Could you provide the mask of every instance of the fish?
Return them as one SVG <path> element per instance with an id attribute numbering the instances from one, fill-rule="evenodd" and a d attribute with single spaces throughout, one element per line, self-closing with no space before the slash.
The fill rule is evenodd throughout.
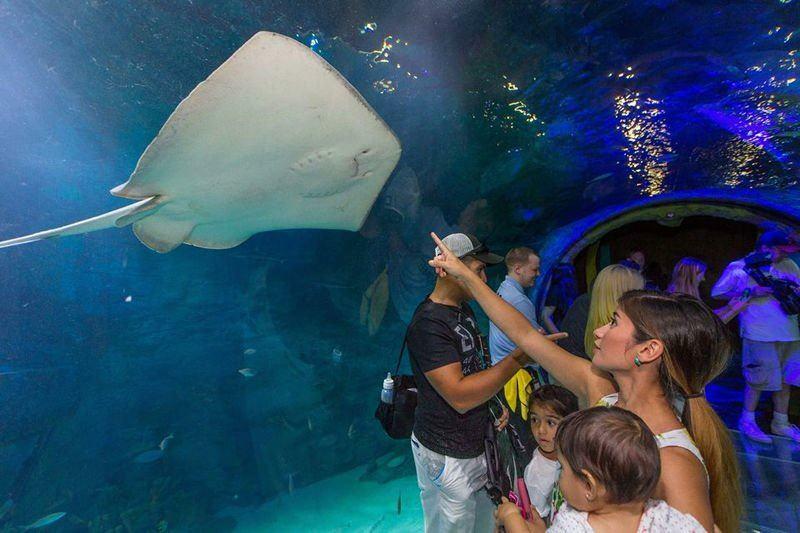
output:
<path id="1" fill-rule="evenodd" d="M 347 437 L 352 440 L 355 434 L 355 423 L 351 423 L 351 424 L 348 429 L 347 433 Z"/>
<path id="2" fill-rule="evenodd" d="M 295 473 L 292 473 L 288 474 L 288 490 L 289 494 L 292 494 L 294 490 L 294 477 Z"/>
<path id="3" fill-rule="evenodd" d="M 398 493 L 397 506 L 397 514 L 399 515 L 401 514 L 402 504 L 401 493 Z"/>
<path id="4" fill-rule="evenodd" d="M 360 308 L 360 323 L 367 326 L 369 335 L 372 336 L 377 332 L 384 317 L 387 309 L 389 298 L 389 285 L 387 271 L 387 266 L 378 276 L 362 295 L 362 300 Z"/>
<path id="5" fill-rule="evenodd" d="M 310 417 L 308 417 L 307 420 L 307 426 L 309 431 L 313 431 L 313 426 Z"/>
<path id="6" fill-rule="evenodd" d="M 159 449 L 163 451 L 165 451 L 167 448 L 169 441 L 173 439 L 175 434 L 171 433 L 163 439 L 162 440 L 159 445 Z"/>
<path id="7" fill-rule="evenodd" d="M 152 450 L 149 450 L 141 453 L 134 458 L 134 463 L 145 464 L 157 461 L 163 458 L 165 454 L 164 450 L 160 449 L 156 449 Z"/>
<path id="8" fill-rule="evenodd" d="M 243 368 L 238 370 L 239 373 L 246 378 L 250 378 L 253 377 L 258 374 L 257 370 L 256 370 L 249 368 Z"/>
<path id="9" fill-rule="evenodd" d="M 252 355 L 256 353 L 258 351 L 252 348 L 248 348 L 243 351 L 244 355 Z"/>
<path id="10" fill-rule="evenodd" d="M 272 32 L 257 32 L 181 101 L 141 156 L 128 180 L 110 191 L 112 195 L 135 201 L 127 206 L 77 222 L 0 242 L 0 248 L 105 229 L 132 226 L 135 236 L 148 248 L 164 254 L 184 243 L 207 249 L 233 249 L 256 233 L 286 229 L 327 229 L 356 231 L 361 227 L 378 195 L 397 164 L 402 150 L 397 136 L 350 83 L 337 70 L 307 46 L 290 37 Z"/>
<path id="11" fill-rule="evenodd" d="M 23 530 L 38 529 L 52 524 L 58 521 L 64 517 L 68 513 L 62 512 L 57 512 L 46 516 L 37 520 L 31 524 L 23 527 Z"/>
<path id="12" fill-rule="evenodd" d="M 132 296 L 129 295 L 125 297 L 124 301 L 127 303 L 133 302 L 132 301 Z"/>
<path id="13" fill-rule="evenodd" d="M 520 148 L 514 148 L 505 151 L 494 161 L 485 168 L 480 178 L 480 191 L 481 195 L 485 195 L 492 191 L 510 183 L 514 181 L 526 162 L 526 156 L 524 151 Z"/>
<path id="14" fill-rule="evenodd" d="M 169 441 L 174 438 L 174 434 L 171 433 L 162 439 L 158 447 L 158 448 L 146 451 L 141 453 L 134 458 L 135 463 L 143 464 L 155 462 L 163 458 L 167 449 Z"/>

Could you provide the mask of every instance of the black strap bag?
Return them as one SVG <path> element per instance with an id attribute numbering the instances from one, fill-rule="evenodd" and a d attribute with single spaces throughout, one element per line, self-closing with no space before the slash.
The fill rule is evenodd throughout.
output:
<path id="1" fill-rule="evenodd" d="M 414 423 L 414 415 L 417 404 L 417 390 L 414 375 L 399 375 L 400 366 L 407 343 L 407 336 L 401 348 L 396 369 L 392 377 L 394 384 L 394 396 L 391 404 L 380 401 L 374 416 L 378 419 L 387 435 L 394 439 L 408 439 L 411 435 Z"/>

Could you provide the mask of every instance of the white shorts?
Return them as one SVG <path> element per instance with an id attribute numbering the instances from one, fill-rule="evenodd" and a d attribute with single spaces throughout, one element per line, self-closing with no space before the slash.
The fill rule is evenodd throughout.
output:
<path id="1" fill-rule="evenodd" d="M 412 433 L 411 442 L 424 516 L 426 533 L 491 533 L 494 528 L 494 506 L 483 488 L 488 481 L 485 457 L 481 455 L 471 459 L 460 459 L 442 455 L 423 446 Z"/>
<path id="2" fill-rule="evenodd" d="M 780 391 L 784 383 L 800 387 L 800 341 L 776 341 L 770 342 L 758 341 L 742 338 L 742 366 L 746 383 L 753 389 L 764 391 Z"/>

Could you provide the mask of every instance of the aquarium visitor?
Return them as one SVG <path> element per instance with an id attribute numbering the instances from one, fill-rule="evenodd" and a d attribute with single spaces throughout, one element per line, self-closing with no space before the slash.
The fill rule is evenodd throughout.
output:
<path id="1" fill-rule="evenodd" d="M 423 511 L 426 532 L 486 532 L 492 530 L 494 506 L 483 488 L 487 482 L 487 467 L 484 455 L 484 435 L 491 418 L 489 403 L 509 378 L 531 360 L 518 349 L 494 366 L 489 366 L 474 314 L 468 303 L 473 297 L 466 285 L 455 277 L 437 278 L 433 291 L 417 307 L 407 331 L 407 339 L 412 369 L 418 389 L 418 399 L 411 442 Z M 485 267 L 502 263 L 503 257 L 494 254 L 474 236 L 456 232 L 443 239 L 471 273 L 486 282 Z M 499 429 L 505 427 L 509 413 L 504 408 L 499 418 Z"/>
<path id="2" fill-rule="evenodd" d="M 742 344 L 742 366 L 745 382 L 743 409 L 738 425 L 742 434 L 755 442 L 770 443 L 773 439 L 756 424 L 755 413 L 762 391 L 771 391 L 774 410 L 770 429 L 773 434 L 800 442 L 800 430 L 787 420 L 791 386 L 800 386 L 800 332 L 797 314 L 790 301 L 792 292 L 798 300 L 797 287 L 800 282 L 800 269 L 787 255 L 799 250 L 786 233 L 779 230 L 771 230 L 762 234 L 757 240 L 755 252 L 742 259 L 730 263 L 711 291 L 713 297 L 731 301 L 749 297 L 749 304 L 739 313 Z M 786 297 L 772 288 L 776 280 L 789 288 Z"/>
<path id="3" fill-rule="evenodd" d="M 742 501 L 736 457 L 729 433 L 705 397 L 705 386 L 725 369 L 732 353 L 732 338 L 719 317 L 699 300 L 681 295 L 668 295 L 638 290 L 624 293 L 611 322 L 596 330 L 592 362 L 573 355 L 539 333 L 522 315 L 500 298 L 436 236 L 431 234 L 441 253 L 428 262 L 440 277 L 458 279 L 491 319 L 522 349 L 565 387 L 577 395 L 582 405 L 616 405 L 641 417 L 657 438 L 663 468 L 653 498 L 662 499 L 682 513 L 692 515 L 709 532 L 717 525 L 724 533 L 739 531 Z"/>

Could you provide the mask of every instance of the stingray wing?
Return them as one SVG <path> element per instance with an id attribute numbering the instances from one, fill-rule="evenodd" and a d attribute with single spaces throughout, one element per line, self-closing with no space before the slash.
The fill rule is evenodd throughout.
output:
<path id="1" fill-rule="evenodd" d="M 394 134 L 363 98 L 331 65 L 310 49 L 289 37 L 262 31 L 249 40 L 180 103 L 142 155 L 130 179 L 110 192 L 118 196 L 139 200 L 136 204 L 73 224 L 0 243 L 0 247 L 129 224 L 142 242 L 158 252 L 168 252 L 184 242 L 206 248 L 230 248 L 261 231 L 294 228 L 358 230 L 397 162 L 402 148 Z"/>
<path id="2" fill-rule="evenodd" d="M 232 248 L 257 232 L 287 228 L 358 229 L 399 159 L 401 148 L 395 135 L 362 97 L 330 64 L 301 43 L 276 33 L 259 32 L 246 43 L 181 102 L 143 154 L 128 182 L 113 190 L 113 194 L 135 199 L 158 196 L 163 203 L 158 212 L 133 226 L 138 237 L 157 249 L 174 240 L 209 248 Z"/>

